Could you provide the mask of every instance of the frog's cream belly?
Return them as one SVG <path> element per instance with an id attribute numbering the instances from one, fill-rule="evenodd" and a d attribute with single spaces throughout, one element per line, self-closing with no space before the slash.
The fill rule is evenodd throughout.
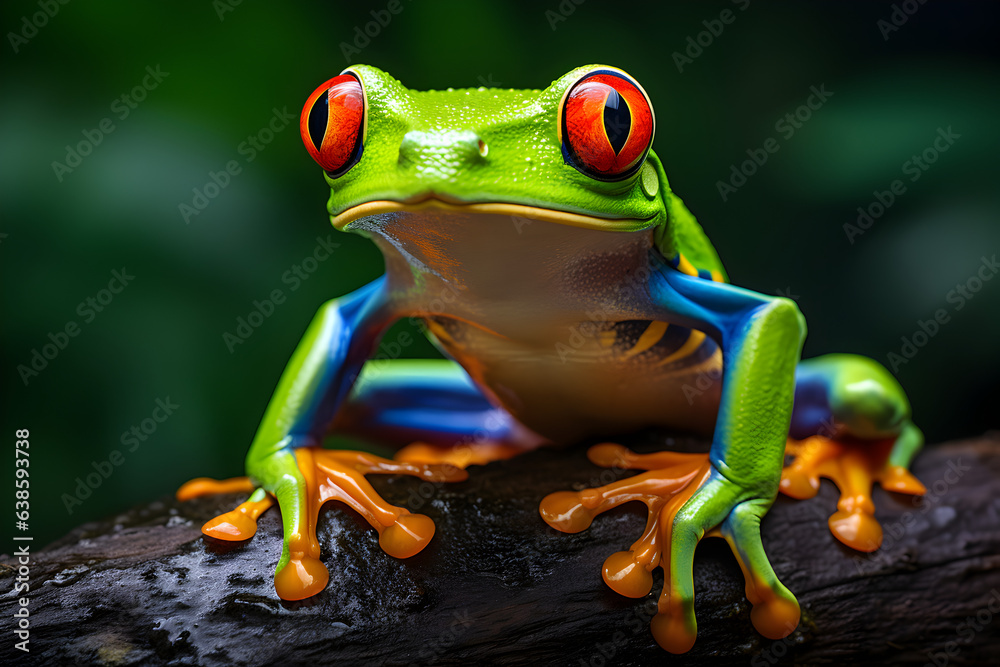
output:
<path id="1" fill-rule="evenodd" d="M 528 345 L 506 339 L 463 322 L 436 317 L 427 324 L 441 348 L 458 361 L 482 388 L 527 427 L 552 441 L 567 442 L 589 437 L 613 436 L 653 425 L 711 435 L 719 403 L 722 356 L 717 346 L 701 333 L 660 322 L 584 323 L 568 331 L 564 340 L 552 340 L 550 345 Z"/>
<path id="2" fill-rule="evenodd" d="M 651 322 L 643 299 L 649 274 L 653 231 L 616 232 L 506 216 L 430 208 L 418 212 L 375 215 L 358 221 L 351 226 L 370 235 L 384 255 L 392 302 L 400 316 L 423 318 L 440 347 L 463 366 L 481 387 L 526 426 L 545 438 L 560 441 L 620 433 L 654 425 L 711 433 L 719 402 L 721 353 L 703 334 L 663 322 Z"/>

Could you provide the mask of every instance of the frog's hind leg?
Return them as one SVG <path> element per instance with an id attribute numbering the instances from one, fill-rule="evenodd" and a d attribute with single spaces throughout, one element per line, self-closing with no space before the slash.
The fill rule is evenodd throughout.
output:
<path id="1" fill-rule="evenodd" d="M 330 430 L 339 434 L 348 435 L 396 449 L 395 460 L 423 464 L 443 464 L 459 468 L 509 458 L 546 441 L 519 423 L 512 415 L 489 399 L 457 363 L 447 360 L 398 360 L 366 363 L 351 395 L 341 409 Z"/>
<path id="2" fill-rule="evenodd" d="M 923 442 L 922 432 L 911 422 L 908 401 L 900 386 L 882 366 L 870 359 L 852 355 L 828 355 L 802 362 L 797 369 L 795 403 L 786 453 L 794 459 L 783 471 L 780 489 L 784 494 L 800 499 L 812 497 L 818 492 L 820 476 L 831 479 L 841 492 L 836 513 L 829 518 L 830 531 L 843 543 L 857 550 L 871 552 L 881 545 L 882 529 L 875 517 L 871 489 L 876 482 L 892 492 L 922 495 L 926 488 L 906 470 Z"/>

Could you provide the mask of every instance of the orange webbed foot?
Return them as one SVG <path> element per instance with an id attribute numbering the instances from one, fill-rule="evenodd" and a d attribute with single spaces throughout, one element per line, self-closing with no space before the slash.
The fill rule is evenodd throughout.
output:
<path id="1" fill-rule="evenodd" d="M 594 517 L 621 504 L 635 500 L 644 501 L 649 511 L 647 529 L 642 539 L 633 546 L 632 552 L 645 551 L 645 538 L 656 539 L 650 532 L 650 525 L 659 526 L 659 514 L 664 504 L 674 500 L 678 508 L 697 487 L 689 489 L 690 493 L 677 495 L 688 486 L 696 475 L 709 467 L 707 454 L 686 454 L 671 452 L 660 452 L 652 454 L 637 454 L 618 444 L 603 443 L 591 447 L 587 454 L 591 461 L 604 467 L 623 469 L 641 469 L 649 472 L 596 488 L 586 489 L 577 492 L 563 491 L 550 494 L 543 499 L 539 508 L 542 518 L 552 527 L 563 532 L 574 533 L 582 531 L 589 527 Z M 648 569 L 655 569 L 655 562 Z"/>
<path id="2" fill-rule="evenodd" d="M 851 438 L 835 439 L 816 435 L 801 441 L 789 440 L 785 452 L 795 458 L 783 471 L 780 486 L 781 492 L 793 498 L 802 499 L 814 497 L 819 489 L 819 478 L 824 477 L 834 482 L 841 493 L 836 512 L 829 518 L 828 525 L 834 536 L 845 545 L 862 552 L 873 552 L 881 546 L 883 534 L 881 526 L 874 515 L 875 506 L 871 495 L 874 483 L 880 483 L 886 490 L 920 496 L 926 492 L 925 486 L 904 468 L 888 464 L 894 440 L 867 441 Z"/>
<path id="3" fill-rule="evenodd" d="M 633 598 L 646 597 L 653 585 L 652 573 L 658 566 L 664 570 L 664 584 L 650 628 L 656 643 L 673 654 L 690 651 L 697 637 L 691 569 L 696 544 L 703 537 L 725 537 L 745 573 L 747 597 L 754 606 L 750 616 L 755 627 L 768 638 L 786 637 L 799 622 L 799 605 L 789 591 L 778 581 L 764 553 L 759 534 L 759 519 L 770 505 L 766 498 L 755 498 L 716 472 L 707 454 L 688 454 L 672 452 L 637 454 L 619 445 L 607 443 L 592 447 L 587 453 L 592 462 L 606 467 L 642 469 L 647 472 L 597 488 L 549 494 L 538 507 L 542 518 L 552 527 L 564 532 L 578 532 L 587 528 L 595 516 L 625 502 L 642 501 L 647 507 L 647 524 L 641 537 L 627 550 L 611 554 L 602 565 L 603 582 L 619 594 Z"/>
<path id="4" fill-rule="evenodd" d="M 594 517 L 626 502 L 641 501 L 647 506 L 647 523 L 643 534 L 628 550 L 611 554 L 602 566 L 602 578 L 611 589 L 625 597 L 638 598 L 648 595 L 653 585 L 652 571 L 659 567 L 669 567 L 669 548 L 674 518 L 678 511 L 709 477 L 711 469 L 707 454 L 688 454 L 672 452 L 637 454 L 617 444 L 603 443 L 590 448 L 588 458 L 596 464 L 606 467 L 647 470 L 647 472 L 600 487 L 574 492 L 556 492 L 545 497 L 538 508 L 542 517 L 552 528 L 569 533 L 579 532 L 589 527 Z M 678 630 L 677 624 L 684 615 L 664 614 L 662 609 L 651 625 L 654 635 L 661 644 L 668 643 L 674 652 L 684 652 L 695 639 L 685 628 Z M 660 606 L 670 605 L 666 582 Z"/>
<path id="5" fill-rule="evenodd" d="M 310 508 L 309 537 L 315 540 L 315 527 L 319 509 L 327 500 L 339 500 L 358 512 L 379 534 L 379 544 L 385 552 L 397 558 L 408 558 L 418 553 L 429 543 L 435 532 L 433 520 L 423 515 L 413 514 L 404 508 L 391 505 L 380 496 L 364 477 L 369 474 L 403 474 L 434 482 L 456 482 L 468 479 L 466 471 L 449 464 L 429 464 L 390 460 L 365 452 L 345 450 L 327 450 L 319 448 L 302 448 L 296 451 L 297 461 L 305 479 Z"/>
<path id="6" fill-rule="evenodd" d="M 449 463 L 418 463 L 386 459 L 366 452 L 342 450 L 326 450 L 319 447 L 302 447 L 282 453 L 301 474 L 301 481 L 296 484 L 292 474 L 285 474 L 279 482 L 289 485 L 274 492 L 292 504 L 283 508 L 284 538 L 283 554 L 275 575 L 275 590 L 283 600 L 298 600 L 314 596 L 325 588 L 329 580 L 329 572 L 321 560 L 316 528 L 319 510 L 327 500 L 339 500 L 358 512 L 379 534 L 379 544 L 385 552 L 397 558 L 408 558 L 420 552 L 434 536 L 435 527 L 432 519 L 389 504 L 372 487 L 365 476 L 369 474 L 402 474 L 437 483 L 462 481 L 468 476 L 465 470 Z M 233 510 L 213 518 L 201 529 L 206 536 L 229 541 L 247 540 L 256 533 L 258 516 L 276 503 L 275 496 L 255 486 L 247 477 L 221 481 L 200 478 L 183 485 L 176 494 L 179 500 L 188 500 L 203 495 L 241 491 L 254 491 L 249 499 Z"/>

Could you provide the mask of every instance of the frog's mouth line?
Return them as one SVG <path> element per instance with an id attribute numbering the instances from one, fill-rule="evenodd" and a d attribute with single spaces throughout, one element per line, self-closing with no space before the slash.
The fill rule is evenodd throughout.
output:
<path id="1" fill-rule="evenodd" d="M 446 200 L 435 194 L 425 194 L 404 201 L 378 200 L 366 202 L 349 208 L 331 218 L 333 226 L 340 231 L 352 222 L 361 218 L 383 213 L 400 212 L 416 212 L 428 209 L 437 209 L 457 212 L 502 215 L 544 221 L 597 230 L 630 232 L 646 229 L 654 223 L 656 215 L 645 218 L 606 218 L 527 205 L 497 202 L 464 203 L 452 200 Z"/>

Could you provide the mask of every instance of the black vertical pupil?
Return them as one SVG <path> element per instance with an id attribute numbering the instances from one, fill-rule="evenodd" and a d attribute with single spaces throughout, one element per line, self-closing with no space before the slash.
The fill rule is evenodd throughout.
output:
<path id="1" fill-rule="evenodd" d="M 603 115 L 605 130 L 611 145 L 616 155 L 622 150 L 628 138 L 631 126 L 631 114 L 625 100 L 613 88 L 606 99 Z"/>
<path id="2" fill-rule="evenodd" d="M 308 129 L 310 137 L 316 150 L 321 149 L 327 126 L 329 113 L 328 104 L 329 91 L 325 91 L 315 102 L 310 112 L 308 120 Z"/>

